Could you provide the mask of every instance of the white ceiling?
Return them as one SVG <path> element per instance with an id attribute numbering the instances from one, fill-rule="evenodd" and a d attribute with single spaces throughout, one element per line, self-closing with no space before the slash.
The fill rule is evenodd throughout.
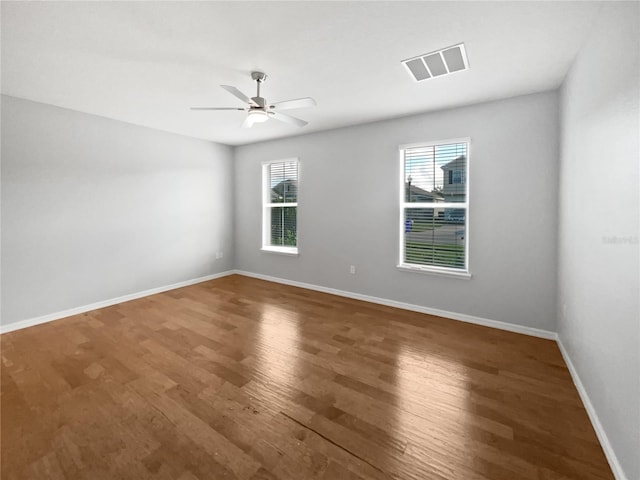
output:
<path id="1" fill-rule="evenodd" d="M 560 85 L 572 61 L 587 36 L 600 2 L 236 2 L 2 2 L 2 93 L 181 134 L 236 145 L 552 89 Z M 256 95 L 249 73 L 259 69 L 270 75 L 261 92 L 271 102 L 307 96 L 315 97 L 318 107 L 287 112 L 311 122 L 300 129 L 273 120 L 249 130 L 239 128 L 245 114 L 239 111 L 191 112 L 189 105 L 242 106 L 239 101 L 219 87 L 220 83 L 234 85 L 250 96 Z M 465 43 L 471 69 L 448 76 L 416 83 L 399 61 L 461 42 Z"/>

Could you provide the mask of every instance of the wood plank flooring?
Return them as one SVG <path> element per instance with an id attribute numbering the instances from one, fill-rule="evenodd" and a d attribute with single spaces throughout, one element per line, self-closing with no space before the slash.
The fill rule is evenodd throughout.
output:
<path id="1" fill-rule="evenodd" d="M 2 335 L 1 452 L 1 479 L 238 479 L 245 480 L 302 479 L 567 480 L 614 479 L 555 342 L 234 275 Z"/>

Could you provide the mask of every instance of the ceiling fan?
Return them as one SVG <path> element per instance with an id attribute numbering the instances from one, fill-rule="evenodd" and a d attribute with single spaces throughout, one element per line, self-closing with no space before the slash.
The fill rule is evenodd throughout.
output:
<path id="1" fill-rule="evenodd" d="M 252 72 L 251 77 L 257 84 L 257 92 L 256 96 L 250 98 L 235 87 L 227 85 L 221 85 L 221 87 L 239 99 L 249 105 L 245 108 L 233 107 L 191 107 L 191 110 L 239 110 L 247 112 L 247 116 L 241 128 L 251 128 L 253 124 L 265 122 L 271 118 L 300 127 L 307 126 L 308 122 L 292 116 L 280 113 L 283 110 L 311 107 L 316 105 L 315 99 L 308 97 L 278 102 L 271 104 L 267 102 L 265 98 L 260 96 L 260 87 L 267 77 L 266 73 L 260 72 Z"/>

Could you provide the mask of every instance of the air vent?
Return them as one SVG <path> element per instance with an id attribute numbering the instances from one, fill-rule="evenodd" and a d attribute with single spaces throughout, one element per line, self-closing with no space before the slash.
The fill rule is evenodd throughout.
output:
<path id="1" fill-rule="evenodd" d="M 442 76 L 456 72 L 468 69 L 468 62 L 465 49 L 464 44 L 460 44 L 440 50 L 422 55 L 402 61 L 416 81 L 422 81 L 428 79 Z"/>

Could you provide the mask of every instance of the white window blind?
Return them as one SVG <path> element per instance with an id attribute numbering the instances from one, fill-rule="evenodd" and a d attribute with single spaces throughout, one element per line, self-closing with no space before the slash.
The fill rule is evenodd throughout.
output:
<path id="1" fill-rule="evenodd" d="M 284 253 L 297 253 L 297 244 L 298 240 L 297 229 L 298 176 L 298 159 L 285 160 L 263 163 L 263 249 Z"/>
<path id="2" fill-rule="evenodd" d="M 402 196 L 400 200 L 400 266 L 444 272 L 468 272 L 468 139 L 408 146 L 401 148 L 401 188 Z"/>

